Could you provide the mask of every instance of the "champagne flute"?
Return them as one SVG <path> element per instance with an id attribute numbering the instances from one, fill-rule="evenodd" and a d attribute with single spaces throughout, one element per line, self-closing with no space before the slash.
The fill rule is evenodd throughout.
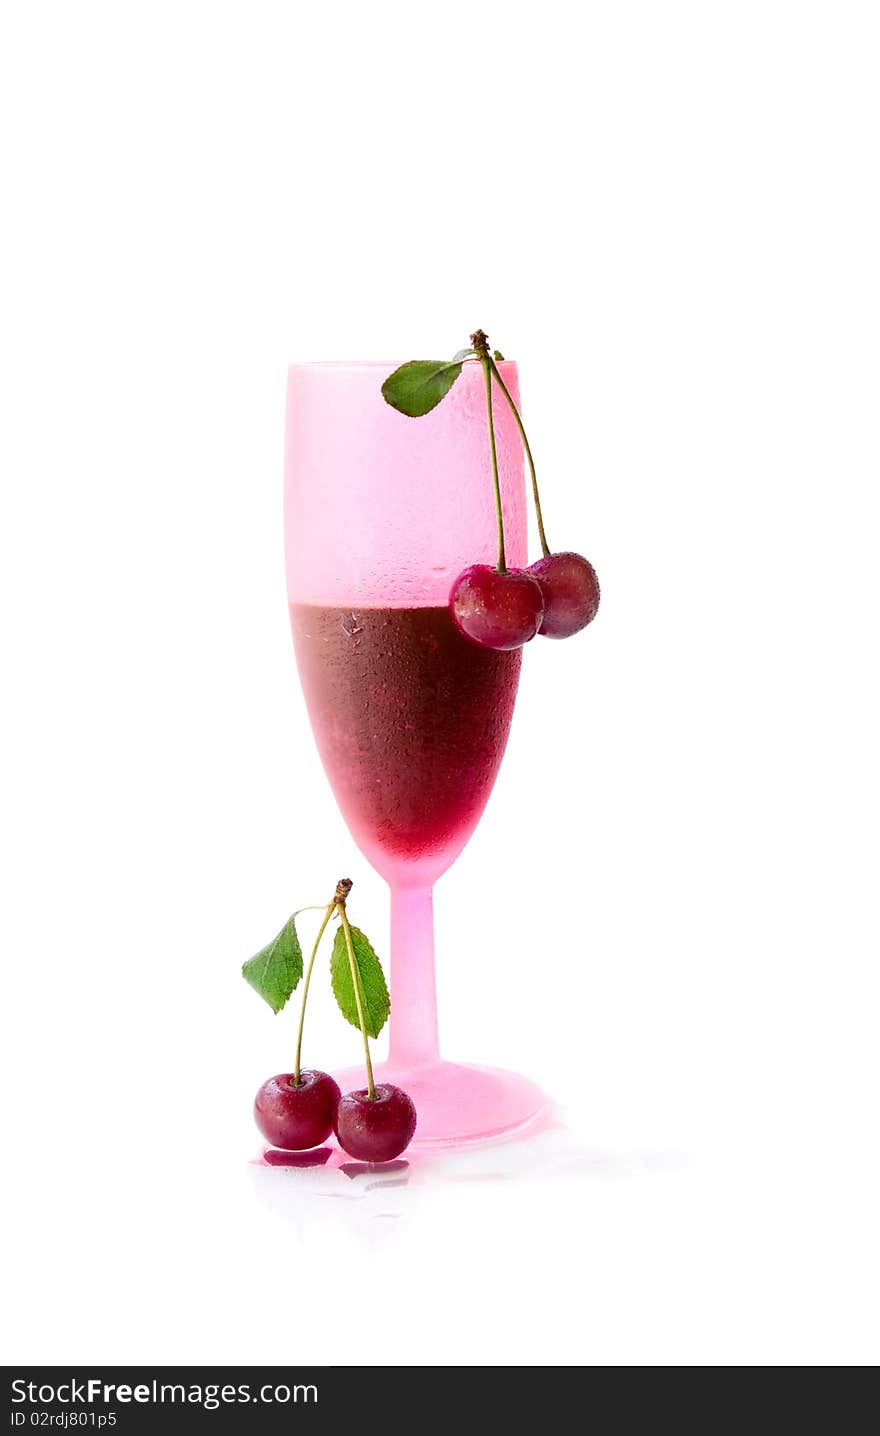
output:
<path id="1" fill-rule="evenodd" d="M 441 1060 L 437 1024 L 432 897 L 434 883 L 462 851 L 483 812 L 504 754 L 520 675 L 521 650 L 500 652 L 478 647 L 456 629 L 447 606 L 451 584 L 467 564 L 496 560 L 497 526 L 481 365 L 467 365 L 443 404 L 416 421 L 387 406 L 380 389 L 395 363 L 333 362 L 293 365 L 288 374 L 285 476 L 285 549 L 291 623 L 298 667 L 314 737 L 337 803 L 359 848 L 389 885 L 391 897 L 390 1032 L 388 1060 L 376 1065 L 377 1080 L 393 1082 L 411 1094 L 418 1112 L 417 1144 L 439 1145 L 491 1138 L 524 1126 L 542 1109 L 544 1098 L 532 1082 L 508 1071 Z M 511 567 L 526 563 L 526 504 L 521 441 L 508 406 L 498 405 L 495 428 L 507 552 Z M 518 403 L 517 365 L 500 361 L 504 382 Z M 363 1086 L 362 1072 L 337 1074 L 343 1089 Z"/>

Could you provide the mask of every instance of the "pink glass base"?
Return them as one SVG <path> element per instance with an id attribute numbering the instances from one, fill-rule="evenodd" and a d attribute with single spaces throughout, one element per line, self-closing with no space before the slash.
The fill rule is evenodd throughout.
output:
<path id="1" fill-rule="evenodd" d="M 411 1068 L 388 1062 L 373 1064 L 376 1082 L 391 1082 L 408 1092 L 417 1108 L 418 1122 L 412 1146 L 421 1148 L 442 1147 L 493 1140 L 513 1133 L 531 1124 L 545 1110 L 546 1100 L 543 1093 L 528 1079 L 510 1071 L 439 1060 L 433 1064 Z M 365 1084 L 364 1067 L 359 1065 L 334 1074 L 343 1092 L 363 1088 Z"/>

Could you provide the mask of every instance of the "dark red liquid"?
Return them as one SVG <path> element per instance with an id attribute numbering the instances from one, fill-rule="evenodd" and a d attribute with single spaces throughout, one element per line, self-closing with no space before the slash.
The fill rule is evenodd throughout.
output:
<path id="1" fill-rule="evenodd" d="M 493 785 L 507 740 L 520 671 L 521 652 L 496 652 L 477 647 L 457 631 L 447 607 L 406 609 L 344 609 L 291 605 L 291 622 L 301 679 L 316 740 L 339 806 L 358 844 L 387 877 L 402 864 L 419 862 L 438 873 L 456 856 L 476 825 Z"/>

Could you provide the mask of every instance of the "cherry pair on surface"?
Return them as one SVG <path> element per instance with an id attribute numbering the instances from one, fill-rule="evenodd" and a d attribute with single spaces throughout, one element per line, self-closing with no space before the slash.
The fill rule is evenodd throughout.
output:
<path id="1" fill-rule="evenodd" d="M 384 1162 L 397 1156 L 410 1144 L 416 1127 L 416 1109 L 408 1094 L 392 1084 L 377 1083 L 373 1099 L 365 1088 L 342 1096 L 339 1086 L 330 1075 L 319 1071 L 305 1069 L 300 1072 L 299 1086 L 294 1085 L 293 1074 L 279 1074 L 267 1080 L 258 1091 L 254 1106 L 255 1122 L 266 1140 L 275 1147 L 286 1150 L 303 1151 L 320 1145 L 334 1132 L 341 1147 L 351 1156 L 363 1161 Z"/>

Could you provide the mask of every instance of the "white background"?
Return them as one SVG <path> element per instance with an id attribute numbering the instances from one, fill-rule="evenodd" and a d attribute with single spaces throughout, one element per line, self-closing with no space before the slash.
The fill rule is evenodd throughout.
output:
<path id="1" fill-rule="evenodd" d="M 8 6 L 0 35 L 2 365 L 4 882 L 5 1360 L 38 1362 L 379 1362 L 411 1364 L 859 1364 L 877 1360 L 877 878 L 878 56 L 876 7 L 849 3 L 697 3 L 191 4 Z M 253 1168 L 252 1091 L 289 1061 L 294 1016 L 273 1017 L 241 983 L 239 965 L 287 916 L 350 870 L 356 919 L 387 948 L 385 890 L 351 845 L 313 751 L 290 648 L 282 566 L 280 483 L 284 370 L 291 359 L 448 354 L 479 324 L 516 359 L 553 542 L 587 551 L 604 584 L 599 621 L 570 645 L 532 644 L 507 761 L 479 833 L 437 893 L 441 1023 L 447 1054 L 521 1066 L 559 1101 L 561 1126 L 532 1145 L 414 1169 L 408 1187 L 375 1191 Z M 308 1047 L 319 1066 L 357 1060 L 357 1038 L 335 1018 L 320 980 Z"/>

